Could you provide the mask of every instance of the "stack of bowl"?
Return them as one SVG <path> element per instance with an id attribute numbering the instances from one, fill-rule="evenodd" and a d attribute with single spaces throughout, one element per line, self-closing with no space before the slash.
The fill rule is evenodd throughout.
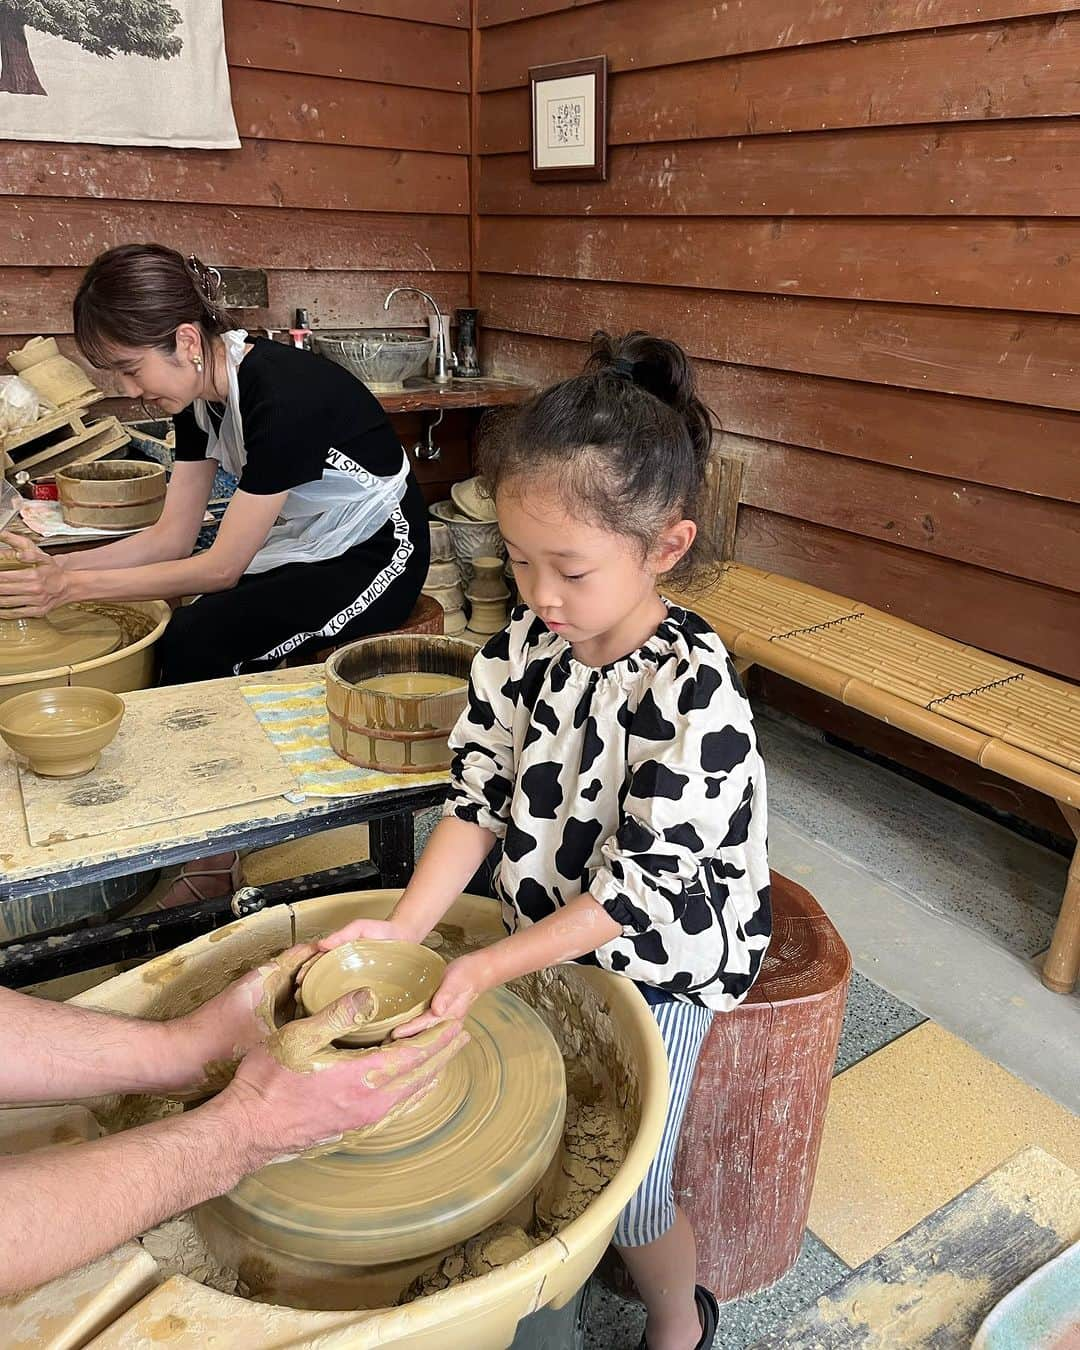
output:
<path id="1" fill-rule="evenodd" d="M 432 517 L 448 526 L 454 552 L 466 587 L 471 583 L 474 570 L 473 560 L 479 556 L 505 556 L 505 546 L 498 527 L 494 503 L 481 489 L 477 477 L 452 485 L 451 500 L 437 503 L 431 507 Z"/>
<path id="2" fill-rule="evenodd" d="M 431 561 L 422 592 L 436 601 L 444 611 L 444 634 L 455 635 L 466 629 L 467 622 L 464 607 L 464 596 L 460 571 L 455 556 L 449 526 L 442 521 L 432 520 L 430 524 Z"/>

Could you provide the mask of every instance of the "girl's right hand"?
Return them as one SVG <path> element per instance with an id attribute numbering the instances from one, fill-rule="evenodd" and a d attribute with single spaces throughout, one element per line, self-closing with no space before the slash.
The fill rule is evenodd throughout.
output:
<path id="1" fill-rule="evenodd" d="M 392 919 L 388 920 L 358 919 L 318 941 L 317 946 L 320 952 L 328 951 L 346 942 L 358 939 L 378 941 L 402 941 L 416 943 L 421 941 L 426 934 L 418 934 L 400 922 Z"/>

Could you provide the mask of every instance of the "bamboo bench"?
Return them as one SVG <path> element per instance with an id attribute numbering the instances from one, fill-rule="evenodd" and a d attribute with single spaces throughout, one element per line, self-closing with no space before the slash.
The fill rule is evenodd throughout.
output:
<path id="1" fill-rule="evenodd" d="M 723 640 L 741 673 L 757 664 L 1055 799 L 1078 842 L 1051 945 L 1042 970 L 1042 983 L 1057 993 L 1071 993 L 1080 972 L 1080 688 L 954 641 L 847 598 L 740 563 L 726 562 L 708 594 L 682 597 L 684 603 L 709 621 Z"/>

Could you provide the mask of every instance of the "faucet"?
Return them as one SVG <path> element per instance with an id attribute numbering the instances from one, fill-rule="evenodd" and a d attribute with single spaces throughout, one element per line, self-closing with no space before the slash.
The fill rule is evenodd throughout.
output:
<path id="1" fill-rule="evenodd" d="M 452 376 L 450 366 L 456 363 L 456 359 L 448 347 L 443 322 L 443 317 L 437 303 L 429 293 L 417 287 L 409 286 L 399 286 L 392 289 L 384 299 L 384 311 L 388 311 L 392 299 L 399 293 L 411 292 L 421 296 L 428 302 L 434 311 L 437 323 L 436 330 L 433 379 L 435 383 L 443 384 L 451 382 Z"/>

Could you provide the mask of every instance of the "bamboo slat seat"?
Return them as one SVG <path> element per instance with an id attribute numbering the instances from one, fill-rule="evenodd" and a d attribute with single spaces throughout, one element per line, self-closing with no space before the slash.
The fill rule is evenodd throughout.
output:
<path id="1" fill-rule="evenodd" d="M 727 562 L 705 593 L 674 597 L 709 620 L 740 667 L 761 665 L 986 768 L 1053 797 L 1080 842 L 1080 688 L 942 636 L 845 597 L 737 562 Z M 1071 992 L 1080 971 L 1080 846 L 1079 842 L 1042 978 L 1056 992 Z"/>

